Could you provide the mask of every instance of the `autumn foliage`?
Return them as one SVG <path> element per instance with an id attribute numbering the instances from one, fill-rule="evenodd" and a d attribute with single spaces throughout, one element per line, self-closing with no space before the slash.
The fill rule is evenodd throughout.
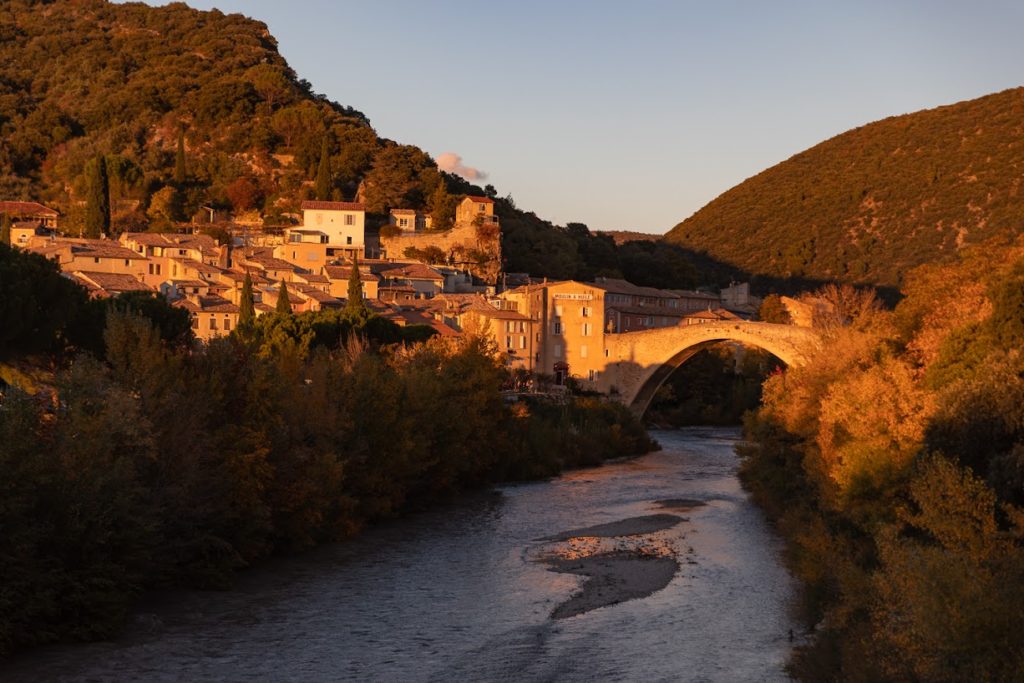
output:
<path id="1" fill-rule="evenodd" d="M 798 648 L 791 669 L 802 680 L 901 681 L 1019 680 L 1024 673 L 1024 649 L 1017 636 L 1024 628 L 1024 447 L 1024 244 L 990 244 L 966 251 L 956 264 L 924 266 L 909 275 L 905 298 L 893 312 L 857 303 L 842 323 L 824 327 L 822 350 L 810 364 L 769 379 L 764 388 L 764 407 L 746 423 L 752 445 L 744 449 L 743 482 L 769 511 L 789 541 L 789 564 L 805 584 L 803 612 L 813 632 L 808 645 Z"/>

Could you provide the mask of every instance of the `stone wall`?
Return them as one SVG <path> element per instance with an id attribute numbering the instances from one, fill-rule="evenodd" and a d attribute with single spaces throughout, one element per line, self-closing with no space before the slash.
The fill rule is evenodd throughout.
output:
<path id="1" fill-rule="evenodd" d="M 424 231 L 402 234 L 391 237 L 380 236 L 381 245 L 389 258 L 403 258 L 405 250 L 411 247 L 423 250 L 429 247 L 437 247 L 458 262 L 469 260 L 468 254 L 474 250 L 486 253 L 488 257 L 484 264 L 458 264 L 469 269 L 475 275 L 492 284 L 496 282 L 501 270 L 500 233 L 496 238 L 481 242 L 477 236 L 477 226 L 463 223 L 445 231 Z"/>

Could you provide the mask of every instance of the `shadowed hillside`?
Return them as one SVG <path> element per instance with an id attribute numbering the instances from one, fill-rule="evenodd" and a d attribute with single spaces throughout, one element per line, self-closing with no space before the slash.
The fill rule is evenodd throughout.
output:
<path id="1" fill-rule="evenodd" d="M 999 236 L 1012 236 L 1024 231 L 1024 88 L 1017 88 L 973 100 L 875 122 L 829 139 L 739 184 L 672 229 L 665 239 L 754 275 L 832 280 L 896 287 L 906 271 L 924 262 L 951 260 L 962 247 Z"/>

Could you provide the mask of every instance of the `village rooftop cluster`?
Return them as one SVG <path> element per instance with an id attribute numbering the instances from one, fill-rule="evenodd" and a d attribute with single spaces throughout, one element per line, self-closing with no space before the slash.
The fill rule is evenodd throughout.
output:
<path id="1" fill-rule="evenodd" d="M 234 230 L 229 244 L 222 244 L 204 233 L 123 233 L 116 239 L 85 239 L 61 235 L 58 212 L 34 202 L 0 202 L 0 212 L 12 217 L 11 244 L 55 260 L 64 274 L 84 286 L 95 298 L 135 291 L 158 292 L 173 304 L 189 311 L 196 339 L 207 341 L 237 328 L 245 276 L 252 278 L 256 315 L 274 314 L 283 291 L 293 313 L 345 307 L 352 267 L 358 268 L 364 299 L 373 312 L 400 325 L 426 325 L 444 336 L 476 331 L 492 337 L 511 369 L 552 376 L 559 385 L 571 377 L 587 386 L 607 366 L 605 336 L 676 326 L 753 318 L 760 301 L 750 295 L 746 283 L 715 292 L 646 288 L 620 279 L 596 278 L 594 282 L 536 280 L 524 274 L 499 273 L 489 281 L 460 266 L 450 251 L 441 263 L 394 256 L 404 244 L 439 247 L 431 251 L 418 248 L 415 253 L 443 254 L 452 234 L 498 225 L 491 198 L 466 196 L 457 207 L 455 227 L 448 231 L 432 233 L 426 217 L 412 210 L 394 209 L 389 219 L 396 235 L 387 241 L 367 231 L 365 206 L 354 202 L 304 201 L 302 224 L 277 234 Z"/>

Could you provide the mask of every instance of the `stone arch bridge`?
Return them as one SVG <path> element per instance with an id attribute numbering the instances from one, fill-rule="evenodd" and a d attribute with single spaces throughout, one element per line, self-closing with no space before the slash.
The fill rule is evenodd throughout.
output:
<path id="1" fill-rule="evenodd" d="M 810 328 L 788 325 L 758 322 L 735 321 L 707 323 L 605 335 L 606 369 L 594 379 L 598 389 L 604 393 L 616 396 L 638 414 L 643 414 L 657 390 L 673 371 L 701 350 L 718 342 L 731 341 L 762 349 L 776 356 L 788 366 L 801 366 L 820 345 L 819 335 Z"/>

